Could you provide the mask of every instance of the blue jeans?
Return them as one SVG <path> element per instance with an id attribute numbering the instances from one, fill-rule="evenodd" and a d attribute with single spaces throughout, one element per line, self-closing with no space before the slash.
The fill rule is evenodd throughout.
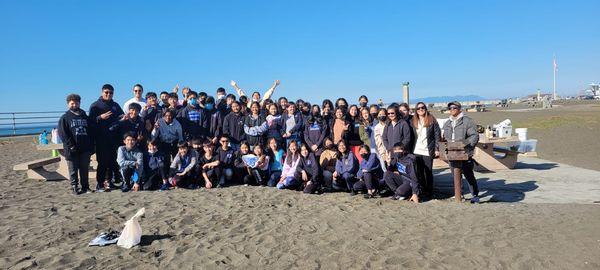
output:
<path id="1" fill-rule="evenodd" d="M 278 183 L 277 186 L 278 189 L 294 189 L 299 186 L 300 182 L 296 179 L 293 177 L 286 177 L 283 183 Z"/>
<path id="2" fill-rule="evenodd" d="M 281 177 L 282 172 L 280 171 L 272 171 L 267 184 L 268 184 L 269 187 L 275 187 L 278 183 Z"/>

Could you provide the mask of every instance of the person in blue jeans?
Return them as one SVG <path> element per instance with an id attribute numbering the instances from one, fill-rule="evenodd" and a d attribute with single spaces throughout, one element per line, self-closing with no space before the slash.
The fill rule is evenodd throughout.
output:
<path id="1" fill-rule="evenodd" d="M 295 189 L 299 187 L 301 183 L 300 180 L 295 178 L 296 169 L 300 160 L 300 155 L 298 149 L 299 149 L 297 141 L 291 141 L 289 145 L 288 150 L 283 167 L 282 174 L 279 181 L 276 185 L 278 189 Z"/>
<path id="2" fill-rule="evenodd" d="M 124 181 L 121 189 L 124 193 L 130 190 L 132 182 L 134 191 L 139 191 L 140 184 L 143 173 L 143 153 L 137 148 L 137 134 L 129 132 L 123 136 L 125 145 L 118 148 L 117 158 L 117 162 L 120 168 L 120 171 Z M 134 177 L 136 173 L 138 177 Z"/>
<path id="3" fill-rule="evenodd" d="M 270 157 L 270 176 L 267 185 L 270 187 L 275 187 L 280 179 L 281 178 L 284 160 L 284 150 L 280 148 L 277 138 L 270 138 L 268 142 L 269 149 L 268 150 L 268 154 Z"/>
<path id="4" fill-rule="evenodd" d="M 356 175 L 359 168 L 358 161 L 352 152 L 347 146 L 343 140 L 338 143 L 338 152 L 335 171 L 333 174 L 333 188 L 337 190 L 342 190 L 344 184 L 352 197 L 357 194 L 353 187 L 357 180 Z"/>

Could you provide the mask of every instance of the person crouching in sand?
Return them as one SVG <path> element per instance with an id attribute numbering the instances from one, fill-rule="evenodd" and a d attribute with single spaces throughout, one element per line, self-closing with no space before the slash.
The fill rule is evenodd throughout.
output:
<path id="1" fill-rule="evenodd" d="M 338 150 L 337 159 L 335 167 L 335 171 L 333 174 L 333 181 L 332 185 L 334 190 L 340 190 L 344 189 L 343 186 L 344 184 L 352 197 L 357 194 L 354 188 L 354 184 L 357 180 L 356 179 L 356 174 L 359 168 L 358 161 L 352 152 L 347 146 L 343 140 L 338 143 Z"/>
<path id="2" fill-rule="evenodd" d="M 420 188 L 414 171 L 414 162 L 415 158 L 414 155 L 407 153 L 406 147 L 401 143 L 396 143 L 393 147 L 392 151 L 390 154 L 390 161 L 384 176 L 385 181 L 387 185 L 395 194 L 391 197 L 394 200 L 404 200 L 410 196 L 410 201 L 418 203 L 419 199 Z"/>
<path id="3" fill-rule="evenodd" d="M 194 181 L 194 168 L 197 162 L 198 157 L 196 151 L 190 150 L 187 142 L 180 142 L 178 145 L 178 152 L 171 164 L 170 168 L 172 172 L 172 176 L 170 180 L 170 184 L 175 187 L 182 187 L 186 186 L 190 184 Z"/>
<path id="4" fill-rule="evenodd" d="M 295 174 L 297 166 L 300 160 L 300 155 L 298 149 L 298 143 L 294 140 L 290 140 L 288 148 L 288 152 L 286 156 L 283 168 L 281 177 L 277 185 L 277 189 L 293 189 L 297 188 L 300 184 L 300 180 L 295 178 Z"/>
<path id="5" fill-rule="evenodd" d="M 322 174 L 321 169 L 317 160 L 314 153 L 311 153 L 308 145 L 302 144 L 300 148 L 300 161 L 296 169 L 295 178 L 301 180 L 304 186 L 303 191 L 306 194 L 312 194 L 316 192 L 320 188 L 322 179 Z"/>
<path id="6" fill-rule="evenodd" d="M 143 173 L 143 154 L 136 145 L 137 145 L 137 134 L 128 131 L 123 137 L 125 145 L 118 147 L 117 162 L 120 168 L 120 172 L 123 178 L 123 183 L 121 188 L 122 192 L 126 192 L 130 190 L 133 181 L 133 191 L 139 191 L 140 184 Z M 137 173 L 137 177 L 133 176 Z"/>

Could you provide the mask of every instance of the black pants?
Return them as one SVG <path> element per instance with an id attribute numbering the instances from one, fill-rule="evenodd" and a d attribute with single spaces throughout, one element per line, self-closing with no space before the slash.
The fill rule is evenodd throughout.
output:
<path id="1" fill-rule="evenodd" d="M 461 168 L 462 172 L 468 183 L 469 188 L 470 192 L 473 196 L 478 196 L 479 191 L 477 182 L 473 171 L 474 165 L 474 161 L 472 158 L 468 158 L 470 159 L 466 161 L 450 161 L 450 167 L 452 172 L 454 167 L 455 168 Z"/>
<path id="2" fill-rule="evenodd" d="M 96 155 L 98 164 L 96 177 L 97 179 L 98 187 L 102 187 L 105 181 L 110 182 L 113 178 L 119 179 L 121 178 L 119 165 L 116 162 L 118 145 L 116 143 L 109 141 L 99 141 L 96 146 Z"/>
<path id="3" fill-rule="evenodd" d="M 411 182 L 408 177 L 397 173 L 391 172 L 385 172 L 384 178 L 387 186 L 394 192 L 396 196 L 408 197 L 412 195 L 412 189 Z"/>
<path id="4" fill-rule="evenodd" d="M 365 172 L 360 180 L 355 183 L 354 182 L 353 189 L 356 191 L 363 191 L 377 189 L 379 186 L 379 181 L 382 177 L 382 173 L 378 171 L 379 172 Z"/>
<path id="5" fill-rule="evenodd" d="M 174 158 L 178 151 L 177 143 L 179 143 L 177 141 L 170 143 L 164 142 L 160 142 L 158 146 L 158 149 L 163 153 L 164 153 L 169 162 L 165 162 L 165 164 L 170 164 L 170 159 L 171 161 L 173 157 Z"/>
<path id="6" fill-rule="evenodd" d="M 213 168 L 205 170 L 205 172 L 207 175 L 210 182 L 213 187 L 217 187 L 215 186 L 219 183 L 221 176 L 221 168 L 217 167 L 216 167 L 214 168 Z M 202 177 L 203 183 L 206 184 L 206 181 L 202 175 Z"/>
<path id="7" fill-rule="evenodd" d="M 71 156 L 67 163 L 69 174 L 70 181 L 72 186 L 78 186 L 79 180 L 83 191 L 89 189 L 89 168 L 91 152 L 77 153 L 71 153 Z"/>
<path id="8" fill-rule="evenodd" d="M 421 187 L 423 192 L 427 194 L 433 194 L 433 173 L 432 169 L 433 163 L 433 158 L 429 156 L 416 155 L 415 164 L 415 171 L 418 182 Z"/>
<path id="9" fill-rule="evenodd" d="M 322 180 L 322 176 L 318 175 L 312 175 L 308 173 L 307 174 L 308 181 L 304 182 L 302 178 L 302 174 L 300 172 L 296 172 L 295 174 L 295 178 L 302 182 L 302 185 L 300 186 L 305 194 L 313 194 L 318 190 L 321 185 Z M 308 182 L 312 182 L 309 185 Z"/>
<path id="10" fill-rule="evenodd" d="M 163 183 L 163 179 L 168 179 L 168 175 L 166 169 L 163 167 L 159 168 L 151 169 L 149 168 L 145 169 L 144 174 L 145 174 L 143 178 L 143 189 L 146 190 L 155 190 L 159 188 L 162 184 Z"/>
<path id="11" fill-rule="evenodd" d="M 268 170 L 252 169 L 251 168 L 250 174 L 245 175 L 243 179 L 244 184 L 253 185 L 267 185 L 269 178 Z"/>

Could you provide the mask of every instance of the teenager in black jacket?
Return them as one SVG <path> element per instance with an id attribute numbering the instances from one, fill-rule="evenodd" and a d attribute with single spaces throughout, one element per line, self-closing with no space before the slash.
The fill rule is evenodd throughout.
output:
<path id="1" fill-rule="evenodd" d="M 118 180 L 122 178 L 119 169 L 116 159 L 117 157 L 117 149 L 121 141 L 120 135 L 118 130 L 110 129 L 110 127 L 115 125 L 124 114 L 120 106 L 112 99 L 114 92 L 113 86 L 109 84 L 105 84 L 102 88 L 102 93 L 100 98 L 91 105 L 89 112 L 89 118 L 94 127 L 94 136 L 96 144 L 96 154 L 98 163 L 96 179 L 97 177 L 97 184 L 96 191 L 102 191 L 107 188 L 114 186 L 112 181 L 113 177 Z"/>
<path id="2" fill-rule="evenodd" d="M 223 125 L 223 135 L 225 135 L 229 138 L 231 147 L 235 150 L 239 150 L 240 143 L 245 140 L 245 135 L 243 127 L 244 114 L 241 113 L 241 106 L 239 102 L 235 101 L 231 104 L 232 111 L 224 118 Z"/>
<path id="3" fill-rule="evenodd" d="M 70 180 L 73 194 L 89 193 L 89 182 L 88 180 L 90 157 L 94 149 L 94 141 L 90 130 L 91 126 L 88 117 L 84 111 L 80 109 L 80 103 L 81 99 L 79 95 L 75 94 L 69 94 L 66 99 L 69 110 L 61 117 L 58 123 L 58 129 L 59 135 L 63 142 L 64 154 L 68 167 Z M 79 180 L 81 185 L 81 190 L 78 190 L 78 184 Z"/>
<path id="4" fill-rule="evenodd" d="M 322 172 L 318 161 L 313 153 L 311 153 L 309 148 L 306 144 L 302 144 L 300 148 L 300 155 L 301 159 L 296 168 L 295 179 L 301 180 L 303 188 L 303 192 L 306 194 L 313 194 L 318 190 L 321 185 L 322 177 Z"/>

